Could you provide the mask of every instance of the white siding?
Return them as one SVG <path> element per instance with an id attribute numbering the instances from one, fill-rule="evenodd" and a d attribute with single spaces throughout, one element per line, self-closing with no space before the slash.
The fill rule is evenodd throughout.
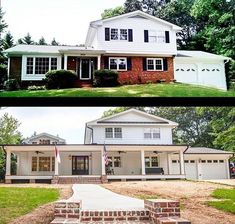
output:
<path id="1" fill-rule="evenodd" d="M 122 19 L 106 22 L 101 27 L 97 28 L 97 38 L 94 43 L 99 49 L 110 51 L 109 50 L 115 51 L 132 52 L 143 52 L 157 54 L 170 54 L 168 55 L 176 54 L 177 50 L 176 41 L 176 33 L 172 30 L 171 26 L 168 26 L 158 22 L 146 19 L 138 18 L 122 18 Z M 133 29 L 133 42 L 115 40 L 105 41 L 105 27 L 111 28 L 124 29 Z M 169 31 L 170 33 L 170 43 L 144 43 L 144 30 Z"/>
<path id="2" fill-rule="evenodd" d="M 116 126 L 122 128 L 122 139 L 106 139 L 105 136 L 105 127 L 93 127 L 93 143 L 100 144 L 104 144 L 104 142 L 107 144 L 158 144 L 172 144 L 172 132 L 171 127 L 160 127 L 160 130 L 161 138 L 159 139 L 144 139 L 144 129 L 149 127 L 143 126 L 123 126 L 119 125 L 121 126 Z M 151 126 L 151 128 L 159 128 L 158 126 Z M 113 127 L 111 124 L 110 126 L 106 126 L 109 127 Z"/>

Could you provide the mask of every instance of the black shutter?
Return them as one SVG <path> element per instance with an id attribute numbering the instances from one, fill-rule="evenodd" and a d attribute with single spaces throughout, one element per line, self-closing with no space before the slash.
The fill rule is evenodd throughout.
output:
<path id="1" fill-rule="evenodd" d="M 165 39 L 166 43 L 170 43 L 170 40 L 169 31 L 165 31 Z"/>
<path id="2" fill-rule="evenodd" d="M 104 57 L 104 69 L 109 69 L 109 57 Z"/>
<path id="3" fill-rule="evenodd" d="M 144 30 L 144 42 L 149 42 L 149 34 L 148 30 Z"/>
<path id="4" fill-rule="evenodd" d="M 80 58 L 78 58 L 77 61 L 77 74 L 80 79 Z"/>
<path id="5" fill-rule="evenodd" d="M 164 58 L 163 61 L 163 70 L 166 71 L 168 70 L 168 63 L 167 58 Z"/>
<path id="6" fill-rule="evenodd" d="M 105 28 L 105 41 L 110 41 L 110 28 Z"/>
<path id="7" fill-rule="evenodd" d="M 128 57 L 127 60 L 127 70 L 130 71 L 132 70 L 132 61 L 131 57 Z"/>
<path id="8" fill-rule="evenodd" d="M 132 29 L 128 29 L 128 40 L 129 42 L 133 42 L 133 30 Z"/>
<path id="9" fill-rule="evenodd" d="M 147 58 L 143 58 L 143 71 L 147 71 Z"/>

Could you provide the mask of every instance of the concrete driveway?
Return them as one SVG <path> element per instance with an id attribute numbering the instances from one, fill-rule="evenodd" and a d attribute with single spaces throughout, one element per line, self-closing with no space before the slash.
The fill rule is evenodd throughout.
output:
<path id="1" fill-rule="evenodd" d="M 130 197 L 117 194 L 102 187 L 98 185 L 90 184 L 75 184 L 74 183 L 73 188 L 74 193 L 70 200 L 82 200 L 82 210 L 134 210 L 138 209 L 140 210 L 144 209 L 144 200 L 142 200 Z"/>
<path id="2" fill-rule="evenodd" d="M 219 180 L 204 180 L 207 182 L 215 183 L 229 185 L 235 187 L 235 179 L 221 179 Z"/>

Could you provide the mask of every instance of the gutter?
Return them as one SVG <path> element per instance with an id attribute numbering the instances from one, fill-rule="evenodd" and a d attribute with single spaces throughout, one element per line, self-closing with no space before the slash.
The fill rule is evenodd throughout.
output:
<path id="1" fill-rule="evenodd" d="M 85 143 L 86 134 L 86 130 L 87 128 L 91 130 L 92 132 L 92 142 L 89 144 L 93 144 L 93 128 L 89 127 L 86 122 L 85 132 L 84 141 L 84 145 L 88 145 Z"/>

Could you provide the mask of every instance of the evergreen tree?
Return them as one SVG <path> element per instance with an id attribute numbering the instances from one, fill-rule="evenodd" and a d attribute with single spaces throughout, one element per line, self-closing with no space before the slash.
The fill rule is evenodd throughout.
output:
<path id="1" fill-rule="evenodd" d="M 41 45 L 47 45 L 47 44 L 44 37 L 41 37 L 39 40 L 38 44 Z"/>
<path id="2" fill-rule="evenodd" d="M 31 35 L 28 33 L 27 34 L 24 38 L 22 38 L 23 45 L 24 44 L 29 45 L 33 45 L 35 43 L 32 39 Z"/>
<path id="3" fill-rule="evenodd" d="M 7 32 L 5 36 L 4 35 L 3 44 L 3 49 L 5 50 L 14 46 L 14 41 L 13 37 L 10 32 Z"/>
<path id="4" fill-rule="evenodd" d="M 60 45 L 59 44 L 55 39 L 54 37 L 51 43 L 51 45 L 56 46 Z"/>

